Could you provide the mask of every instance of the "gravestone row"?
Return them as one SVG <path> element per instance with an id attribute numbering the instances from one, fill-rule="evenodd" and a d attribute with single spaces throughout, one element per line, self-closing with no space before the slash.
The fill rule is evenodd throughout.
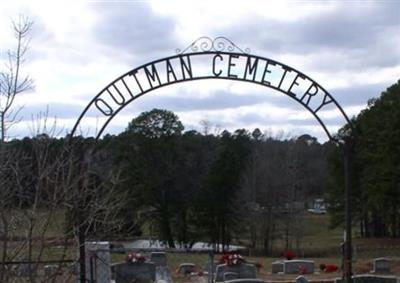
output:
<path id="1" fill-rule="evenodd" d="M 165 252 L 155 252 L 151 254 L 151 262 L 135 263 L 123 263 L 113 264 L 110 269 L 109 263 L 110 259 L 108 242 L 97 242 L 95 243 L 87 243 L 86 248 L 88 256 L 87 266 L 94 266 L 96 282 L 101 283 L 109 283 L 111 278 L 111 272 L 116 283 L 129 283 L 131 282 L 142 283 L 163 282 L 172 283 L 171 275 L 167 267 L 167 260 Z M 254 264 L 240 263 L 241 264 L 231 265 L 224 264 L 216 266 L 215 282 L 246 283 L 256 283 L 257 270 Z M 354 276 L 354 283 L 394 283 L 398 281 L 395 276 L 384 276 L 379 274 L 390 274 L 390 261 L 386 258 L 377 258 L 373 260 L 373 269 L 370 274 Z M 297 274 L 310 274 L 314 273 L 314 261 L 308 260 L 284 260 L 272 262 L 272 273 Z M 306 282 L 304 277 L 299 277 L 297 282 Z M 52 274 L 54 269 L 49 267 L 46 273 Z M 341 283 L 340 278 L 334 282 Z"/>

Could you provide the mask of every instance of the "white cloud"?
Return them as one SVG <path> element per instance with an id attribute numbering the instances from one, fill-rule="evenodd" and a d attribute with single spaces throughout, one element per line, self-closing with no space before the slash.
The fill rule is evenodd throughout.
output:
<path id="1" fill-rule="evenodd" d="M 10 20 L 23 13 L 31 17 L 35 22 L 29 56 L 23 71 L 35 79 L 35 92 L 23 94 L 16 103 L 26 108 L 24 119 L 29 120 L 33 112 L 49 105 L 51 115 L 60 116 L 59 123 L 70 130 L 80 110 L 105 86 L 120 75 L 148 61 L 175 54 L 175 48 L 184 48 L 200 36 L 228 36 L 242 48 L 250 47 L 255 54 L 277 60 L 304 72 L 330 91 L 350 116 L 356 115 L 365 105 L 368 99 L 377 95 L 400 77 L 400 53 L 397 47 L 400 43 L 400 19 L 396 13 L 400 8 L 398 2 L 382 3 L 370 1 L 365 6 L 359 2 L 261 1 L 252 0 L 239 2 L 225 1 L 67 1 L 23 0 L 3 3 L 0 12 L 0 33 L 1 37 L 0 58 L 4 58 L 5 50 L 13 45 Z M 141 110 L 155 106 L 172 108 L 186 124 L 195 127 L 203 118 L 232 130 L 240 127 L 293 131 L 299 134 L 304 130 L 323 139 L 324 133 L 312 116 L 293 101 L 281 95 L 247 83 L 205 80 L 165 87 L 139 100 L 119 114 L 110 125 L 109 130 L 114 133 L 123 130 L 130 119 Z M 326 113 L 333 129 L 341 126 L 337 114 Z M 96 129 L 96 118 L 89 118 L 85 126 Z M 23 136 L 25 126 L 19 125 L 14 130 Z M 217 101 L 219 92 L 221 99 L 232 95 L 232 101 Z M 262 96 L 263 101 L 256 100 Z"/>

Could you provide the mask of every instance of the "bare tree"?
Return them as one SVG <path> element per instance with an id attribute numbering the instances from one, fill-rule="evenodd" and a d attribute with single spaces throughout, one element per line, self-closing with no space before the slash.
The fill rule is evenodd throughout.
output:
<path id="1" fill-rule="evenodd" d="M 13 29 L 16 42 L 16 47 L 12 50 L 8 50 L 7 57 L 3 70 L 0 70 L 0 141 L 4 142 L 7 137 L 7 132 L 14 123 L 18 122 L 18 115 L 22 108 L 21 107 L 14 109 L 13 106 L 16 98 L 19 94 L 24 92 L 33 88 L 33 80 L 28 76 L 23 76 L 21 73 L 21 67 L 25 61 L 26 53 L 28 49 L 30 40 L 29 36 L 32 28 L 33 22 L 26 17 L 20 16 L 18 20 L 13 22 Z"/>
<path id="2" fill-rule="evenodd" d="M 115 193 L 115 187 L 120 181 L 119 171 L 112 170 L 111 163 L 98 166 L 96 160 L 111 160 L 108 156 L 98 158 L 101 152 L 83 151 L 86 166 L 82 166 L 82 156 L 76 153 L 77 143 L 88 143 L 84 141 L 68 142 L 53 138 L 56 133 L 56 124 L 48 128 L 45 116 L 39 117 L 33 128 L 35 137 L 21 141 L 5 142 L 0 154 L 0 282 L 11 282 L 15 276 L 15 267 L 12 271 L 10 262 L 21 261 L 29 262 L 28 282 L 70 282 L 73 274 L 65 271 L 65 265 L 62 261 L 76 256 L 76 250 L 79 246 L 78 233 L 83 230 L 85 234 L 94 234 L 100 228 L 103 233 L 119 224 L 116 218 L 120 208 L 124 203 L 126 196 Z M 41 262 L 48 260 L 58 262 L 57 269 L 50 277 L 43 278 L 43 266 Z M 67 224 L 67 214 L 74 219 L 80 219 Z"/>
<path id="3" fill-rule="evenodd" d="M 242 190 L 241 199 L 245 200 L 247 205 L 244 212 L 248 219 L 244 219 L 250 235 L 251 246 L 255 248 L 263 246 L 264 252 L 271 253 L 274 241 L 279 239 L 281 243 L 281 248 L 288 249 L 296 248 L 298 251 L 301 247 L 301 242 L 304 232 L 302 224 L 305 198 L 313 180 L 307 175 L 316 158 L 310 155 L 316 149 L 309 149 L 310 146 L 295 139 L 282 140 L 283 135 L 273 137 L 266 133 L 263 140 L 254 139 L 247 165 L 241 180 Z"/>
<path id="4" fill-rule="evenodd" d="M 249 215 L 247 222 L 250 234 L 251 243 L 254 248 L 261 246 L 266 253 L 271 253 L 273 244 L 274 236 L 279 218 L 277 216 L 283 204 L 282 193 L 282 181 L 285 180 L 284 175 L 284 162 L 283 151 L 279 142 L 266 132 L 263 139 L 257 139 L 253 141 L 252 151 L 248 160 L 247 168 L 242 176 L 241 182 L 243 197 L 247 203 L 247 211 L 245 215 Z"/>

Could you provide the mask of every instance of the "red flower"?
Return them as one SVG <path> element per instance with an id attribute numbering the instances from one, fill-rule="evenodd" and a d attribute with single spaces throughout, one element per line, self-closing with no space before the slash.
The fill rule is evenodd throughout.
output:
<path id="1" fill-rule="evenodd" d="M 295 257 L 295 253 L 293 251 L 289 250 L 288 250 L 284 252 L 283 255 L 287 260 L 290 260 L 294 258 Z"/>
<path id="2" fill-rule="evenodd" d="M 338 267 L 337 265 L 333 264 L 326 264 L 324 269 L 322 270 L 327 273 L 333 272 L 337 272 L 339 268 Z"/>
<path id="3" fill-rule="evenodd" d="M 300 273 L 302 275 L 307 273 L 307 270 L 305 266 L 303 265 L 299 265 L 298 267 L 299 271 L 299 275 Z"/>
<path id="4" fill-rule="evenodd" d="M 244 259 L 240 254 L 223 254 L 219 260 L 219 263 L 221 264 L 234 265 L 239 264 L 246 261 Z"/>
<path id="5" fill-rule="evenodd" d="M 255 265 L 258 270 L 262 268 L 264 266 L 260 263 L 258 261 Z"/>

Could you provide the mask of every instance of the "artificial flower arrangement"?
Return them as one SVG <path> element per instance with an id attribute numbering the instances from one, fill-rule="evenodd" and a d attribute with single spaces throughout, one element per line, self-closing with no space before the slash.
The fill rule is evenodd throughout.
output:
<path id="1" fill-rule="evenodd" d="M 230 254 L 226 254 L 222 255 L 220 259 L 219 258 L 219 263 L 221 264 L 234 265 L 239 264 L 245 262 L 245 259 L 239 254 L 234 253 Z"/>
<path id="2" fill-rule="evenodd" d="M 234 265 L 235 265 L 243 263 L 250 263 L 255 265 L 258 271 L 262 268 L 262 264 L 260 263 L 247 262 L 243 256 L 237 253 L 229 253 L 227 254 L 223 254 L 220 258 L 219 260 L 219 264 Z"/>
<path id="3" fill-rule="evenodd" d="M 146 261 L 146 258 L 139 253 L 135 253 L 133 252 L 129 254 L 128 254 L 125 259 L 126 262 L 137 263 L 142 263 Z"/>
<path id="4" fill-rule="evenodd" d="M 320 264 L 320 270 L 326 273 L 338 272 L 339 271 L 339 267 L 337 265 L 333 264 Z"/>
<path id="5" fill-rule="evenodd" d="M 295 253 L 293 251 L 289 250 L 288 250 L 284 252 L 283 255 L 287 260 L 293 260 L 291 259 L 295 258 Z"/>

